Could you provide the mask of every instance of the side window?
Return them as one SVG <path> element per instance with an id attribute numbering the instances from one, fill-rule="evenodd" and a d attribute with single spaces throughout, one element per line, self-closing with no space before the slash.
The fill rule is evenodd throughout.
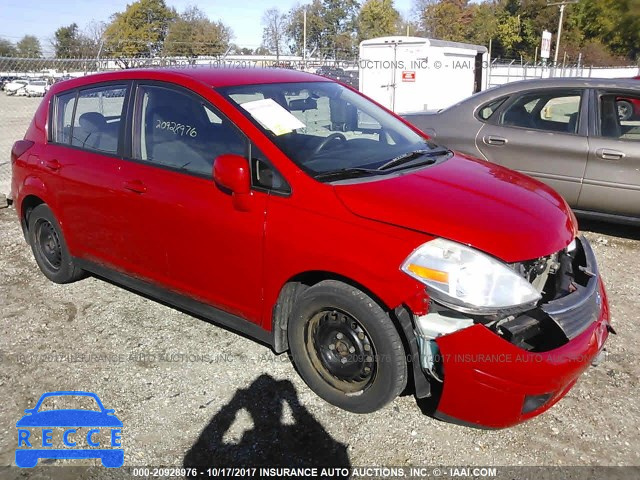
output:
<path id="1" fill-rule="evenodd" d="M 486 104 L 479 109 L 477 114 L 480 119 L 485 121 L 490 119 L 499 107 L 505 102 L 508 97 L 504 97 L 496 100 L 491 101 L 490 103 Z"/>
<path id="2" fill-rule="evenodd" d="M 538 130 L 577 134 L 581 99 L 581 95 L 579 91 L 550 92 L 546 91 L 540 93 L 523 95 L 505 109 L 500 118 L 500 125 L 511 126 Z"/>
<path id="3" fill-rule="evenodd" d="M 113 154 L 117 152 L 124 103 L 127 87 L 122 85 L 116 86 L 106 86 L 81 90 L 78 95 L 73 122 L 71 145 L 86 149 Z"/>
<path id="4" fill-rule="evenodd" d="M 156 164 L 183 170 L 202 175 L 210 176 L 214 159 L 221 154 L 235 154 L 247 156 L 247 141 L 237 128 L 202 100 L 192 95 L 170 88 L 153 85 L 144 85 L 137 88 L 134 113 L 134 126 L 132 144 L 134 158 Z"/>
<path id="5" fill-rule="evenodd" d="M 62 94 L 57 96 L 55 102 L 54 114 L 55 118 L 52 124 L 52 141 L 56 143 L 67 144 L 71 144 L 71 133 L 73 116 L 73 112 L 75 107 L 76 95 L 76 90 L 68 93 Z"/>
<path id="6" fill-rule="evenodd" d="M 602 137 L 624 140 L 640 141 L 640 95 L 631 93 L 608 93 L 600 96 L 600 133 Z"/>

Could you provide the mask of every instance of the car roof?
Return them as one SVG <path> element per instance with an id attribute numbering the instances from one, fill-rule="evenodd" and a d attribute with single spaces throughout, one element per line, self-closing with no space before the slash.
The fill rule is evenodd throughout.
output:
<path id="1" fill-rule="evenodd" d="M 167 68 L 151 68 L 129 69 L 110 72 L 93 74 L 64 81 L 61 89 L 78 87 L 103 82 L 122 80 L 141 79 L 177 82 L 189 78 L 213 87 L 235 86 L 270 83 L 326 82 L 331 80 L 321 76 L 291 69 L 262 67 L 250 68 L 242 68 L 205 66 L 191 66 Z"/>
<path id="2" fill-rule="evenodd" d="M 483 92 L 502 93 L 510 93 L 529 89 L 557 87 L 564 88 L 580 87 L 585 88 L 625 88 L 640 89 L 640 83 L 636 80 L 632 78 L 618 78 L 614 79 L 606 78 L 581 78 L 573 77 L 571 78 L 557 78 L 535 79 L 524 80 L 511 82 L 488 89 Z"/>
<path id="3" fill-rule="evenodd" d="M 444 114 L 449 112 L 454 113 L 464 109 L 471 111 L 476 109 L 479 105 L 516 93 L 525 92 L 538 89 L 557 88 L 615 88 L 636 90 L 640 91 L 640 83 L 637 79 L 631 78 L 620 78 L 616 79 L 600 78 L 586 78 L 568 77 L 566 78 L 556 78 L 534 79 L 515 81 L 491 87 L 465 98 L 457 103 L 437 111 L 429 112 L 432 113 Z M 406 118 L 424 115 L 425 111 L 404 112 L 402 116 Z"/>

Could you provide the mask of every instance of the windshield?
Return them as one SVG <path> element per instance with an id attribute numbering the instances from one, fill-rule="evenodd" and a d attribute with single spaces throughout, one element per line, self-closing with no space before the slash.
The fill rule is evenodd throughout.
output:
<path id="1" fill-rule="evenodd" d="M 415 161 L 417 156 L 426 156 L 432 153 L 442 155 L 444 151 L 419 135 L 401 121 L 365 98 L 337 83 L 331 82 L 311 82 L 249 85 L 222 88 L 218 90 L 239 107 L 241 111 L 263 130 L 282 151 L 298 165 L 314 177 L 320 178 L 331 172 L 357 172 L 362 175 L 388 173 L 387 167 L 398 167 L 407 160 Z"/>
<path id="2" fill-rule="evenodd" d="M 44 398 L 38 410 L 39 412 L 51 410 L 74 409 L 101 411 L 99 406 L 93 397 L 78 395 L 55 395 Z"/>

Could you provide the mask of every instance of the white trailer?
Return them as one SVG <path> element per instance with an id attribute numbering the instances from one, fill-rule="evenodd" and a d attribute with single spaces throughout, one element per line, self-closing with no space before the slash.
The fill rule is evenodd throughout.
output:
<path id="1" fill-rule="evenodd" d="M 438 110 L 449 106 L 487 87 L 487 67 L 489 63 L 487 48 L 482 46 L 415 37 L 392 36 L 366 40 L 360 43 L 359 56 L 359 90 L 363 93 L 396 113 L 402 113 L 429 110 Z"/>

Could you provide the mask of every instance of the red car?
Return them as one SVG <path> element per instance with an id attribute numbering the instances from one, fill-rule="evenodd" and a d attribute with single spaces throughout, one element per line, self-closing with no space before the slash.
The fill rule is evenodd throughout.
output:
<path id="1" fill-rule="evenodd" d="M 618 98 L 616 104 L 617 102 L 618 113 L 620 120 L 625 121 L 631 120 L 635 118 L 640 118 L 640 100 L 635 98 Z M 637 76 L 633 78 L 640 81 L 640 76 Z"/>
<path id="2" fill-rule="evenodd" d="M 207 318 L 261 341 L 279 353 L 289 351 L 297 370 L 312 390 L 334 405 L 360 414 L 380 409 L 408 387 L 420 398 L 432 397 L 438 419 L 491 428 L 508 427 L 540 414 L 562 398 L 599 354 L 610 331 L 607 297 L 590 244 L 579 235 L 576 219 L 563 199 L 547 186 L 515 172 L 438 147 L 421 132 L 351 88 L 319 76 L 290 70 L 195 69 L 131 70 L 93 75 L 54 84 L 43 100 L 25 136 L 12 147 L 12 194 L 24 234 L 43 273 L 54 282 L 67 283 L 92 273 Z"/>

